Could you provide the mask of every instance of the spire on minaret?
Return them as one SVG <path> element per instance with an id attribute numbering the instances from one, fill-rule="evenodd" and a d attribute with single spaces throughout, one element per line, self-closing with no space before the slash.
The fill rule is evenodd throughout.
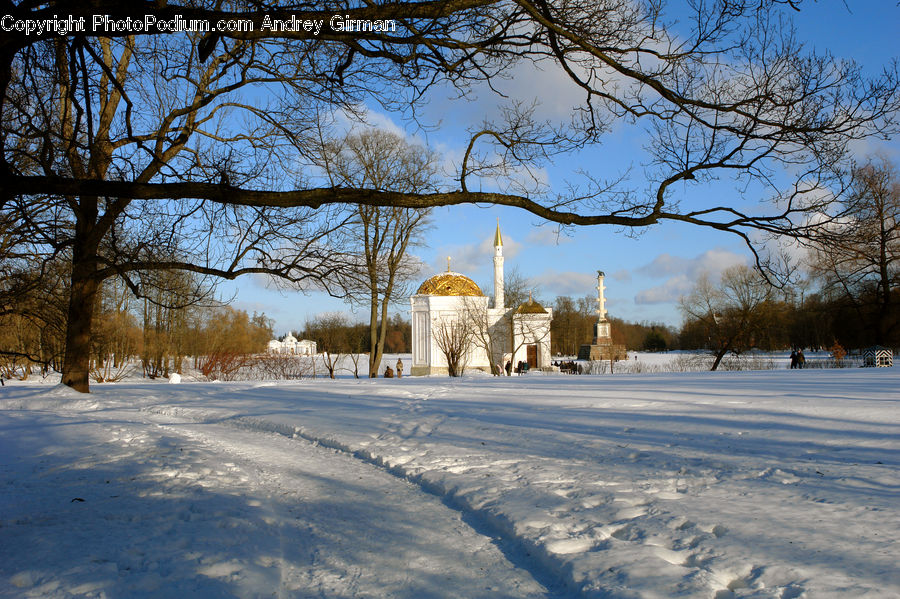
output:
<path id="1" fill-rule="evenodd" d="M 503 264 L 504 260 L 502 250 L 502 239 L 499 224 L 499 216 L 497 222 L 497 226 L 494 239 L 494 244 L 495 252 L 493 260 L 494 264 L 494 309 L 503 309 L 505 300 L 504 293 L 504 277 Z"/>
<path id="2" fill-rule="evenodd" d="M 451 264 L 450 266 L 451 261 L 451 257 L 449 255 L 447 258 L 447 271 L 448 273 L 451 272 Z"/>

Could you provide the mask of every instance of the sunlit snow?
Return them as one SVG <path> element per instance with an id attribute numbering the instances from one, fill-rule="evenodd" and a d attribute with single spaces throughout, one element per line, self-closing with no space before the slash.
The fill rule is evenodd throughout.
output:
<path id="1" fill-rule="evenodd" d="M 9 382 L 0 393 L 0 597 L 478 597 L 715 598 L 880 598 L 900 596 L 900 369 L 825 370 L 566 376 L 364 379 L 221 383 L 138 381 L 94 386 L 90 397 L 44 382 Z"/>

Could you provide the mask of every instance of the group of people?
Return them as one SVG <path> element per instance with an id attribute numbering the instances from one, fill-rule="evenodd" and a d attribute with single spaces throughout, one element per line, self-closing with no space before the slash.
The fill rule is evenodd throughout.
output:
<path id="1" fill-rule="evenodd" d="M 530 368 L 529 364 L 525 361 L 519 361 L 515 367 L 515 374 L 520 375 L 526 373 Z M 503 369 L 508 377 L 513 373 L 513 368 L 511 360 L 508 360 L 505 365 Z M 499 364 L 497 364 L 498 371 L 500 371 Z"/>
<path id="2" fill-rule="evenodd" d="M 506 371 L 505 372 L 507 376 L 511 376 L 513 370 L 513 366 L 511 360 L 507 360 L 504 367 L 501 370 L 499 362 L 496 366 L 498 374 L 502 375 L 502 372 Z M 529 364 L 525 361 L 519 361 L 515 368 L 515 374 L 520 375 L 526 373 L 530 368 Z"/>
<path id="3" fill-rule="evenodd" d="M 800 369 L 804 368 L 805 362 L 806 360 L 804 355 L 802 349 L 797 350 L 792 350 L 790 357 L 790 369 Z"/>
<path id="4" fill-rule="evenodd" d="M 554 361 L 552 365 L 559 368 L 561 373 L 572 374 L 582 374 L 583 370 L 582 366 L 573 361 Z"/>
<path id="5" fill-rule="evenodd" d="M 402 360 L 398 358 L 396 365 L 396 378 L 402 378 L 403 365 Z M 387 366 L 384 374 L 384 378 L 394 378 L 395 370 L 388 366 Z"/>

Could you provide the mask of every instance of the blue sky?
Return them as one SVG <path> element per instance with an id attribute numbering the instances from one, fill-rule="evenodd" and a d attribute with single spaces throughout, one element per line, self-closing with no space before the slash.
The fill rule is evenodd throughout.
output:
<path id="1" fill-rule="evenodd" d="M 416 253 L 426 265 L 420 280 L 446 269 L 446 257 L 451 255 L 453 270 L 466 274 L 483 287 L 492 279 L 492 239 L 498 217 L 503 232 L 506 269 L 516 268 L 540 289 L 539 298 L 549 302 L 558 295 L 582 296 L 595 294 L 596 270 L 605 270 L 609 315 L 632 321 L 662 322 L 677 326 L 681 321 L 676 302 L 703 271 L 715 275 L 731 265 L 751 262 L 751 255 L 741 239 L 733 235 L 675 222 L 652 226 L 633 238 L 615 226 L 572 228 L 560 234 L 555 226 L 521 210 L 497 207 L 461 206 L 434 209 L 427 247 L 417 248 Z M 872 74 L 900 54 L 896 31 L 900 20 L 900 8 L 894 0 L 874 0 L 847 5 L 840 0 L 826 0 L 803 5 L 803 11 L 792 15 L 800 38 L 818 51 L 827 50 L 837 56 L 856 60 Z M 440 125 L 424 134 L 401 116 L 372 112 L 372 118 L 382 126 L 427 144 L 451 162 L 462 154 L 465 126 L 477 123 L 496 110 L 496 97 L 476 90 L 462 100 L 449 101 L 433 96 L 423 113 L 425 120 Z M 354 320 L 366 320 L 367 312 L 319 293 L 286 292 L 266 288 L 261 280 L 248 277 L 220 285 L 222 297 L 234 297 L 234 307 L 265 313 L 276 321 L 276 334 L 302 329 L 305 321 L 322 312 L 347 311 Z M 541 174 L 552 189 L 561 189 L 576 167 L 602 177 L 612 177 L 630 168 L 639 175 L 646 156 L 640 131 L 615 123 L 602 145 L 566 158 L 565 164 L 546 168 Z M 559 73 L 529 69 L 498 83 L 510 96 L 526 98 L 541 89 L 539 113 L 549 118 L 564 118 L 581 96 Z M 734 182 L 722 181 L 713 186 L 689 189 L 692 198 L 719 203 L 741 201 Z M 858 152 L 883 151 L 900 163 L 900 145 L 894 140 L 861 144 Z M 395 309 L 408 317 L 408 302 Z"/>

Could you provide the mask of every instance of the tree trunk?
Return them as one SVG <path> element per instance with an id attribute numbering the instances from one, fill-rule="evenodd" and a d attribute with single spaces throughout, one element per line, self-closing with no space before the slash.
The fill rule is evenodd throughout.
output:
<path id="1" fill-rule="evenodd" d="M 889 268 L 890 260 L 887 251 L 889 240 L 888 234 L 885 230 L 884 217 L 881 221 L 882 231 L 880 249 L 879 278 L 877 294 L 880 294 L 876 327 L 876 336 L 875 341 L 876 345 L 888 345 L 888 332 L 892 307 L 891 288 L 891 278 Z"/>
<path id="2" fill-rule="evenodd" d="M 715 355 L 714 362 L 710 370 L 712 371 L 716 371 L 720 363 L 724 356 L 727 352 L 727 347 L 718 351 Z"/>
<path id="3" fill-rule="evenodd" d="M 379 304 L 377 294 L 373 293 L 370 299 L 370 321 L 369 325 L 370 341 L 370 345 L 369 378 L 377 378 L 383 350 L 379 343 L 378 318 L 378 310 Z M 375 283 L 373 281 L 372 285 L 374 290 Z"/>
<path id="4" fill-rule="evenodd" d="M 725 342 L 719 349 L 716 353 L 714 362 L 710 370 L 712 371 L 716 371 L 721 362 L 724 357 L 731 349 L 734 343 L 735 337 L 733 336 L 728 338 Z"/>
<path id="5" fill-rule="evenodd" d="M 98 202 L 96 198 L 89 197 L 81 199 L 78 203 L 72 253 L 72 267 L 70 293 L 65 336 L 66 343 L 62 374 L 62 383 L 82 393 L 89 393 L 89 380 L 92 332 L 94 312 L 100 289 L 100 279 L 97 272 L 97 254 L 99 245 L 97 228 Z"/>
<path id="6" fill-rule="evenodd" d="M 384 351 L 387 329 L 389 325 L 388 318 L 388 311 L 391 295 L 390 284 L 386 295 L 382 298 L 381 313 L 381 318 L 380 325 L 376 328 L 378 329 L 377 354 L 377 361 L 380 362 L 384 354 Z"/>
<path id="7" fill-rule="evenodd" d="M 76 240 L 73 258 L 73 264 L 66 333 L 66 345 L 62 376 L 62 383 L 80 392 L 88 393 L 91 349 L 91 335 L 93 323 L 94 309 L 100 286 L 96 276 L 96 258 L 85 256 Z"/>

